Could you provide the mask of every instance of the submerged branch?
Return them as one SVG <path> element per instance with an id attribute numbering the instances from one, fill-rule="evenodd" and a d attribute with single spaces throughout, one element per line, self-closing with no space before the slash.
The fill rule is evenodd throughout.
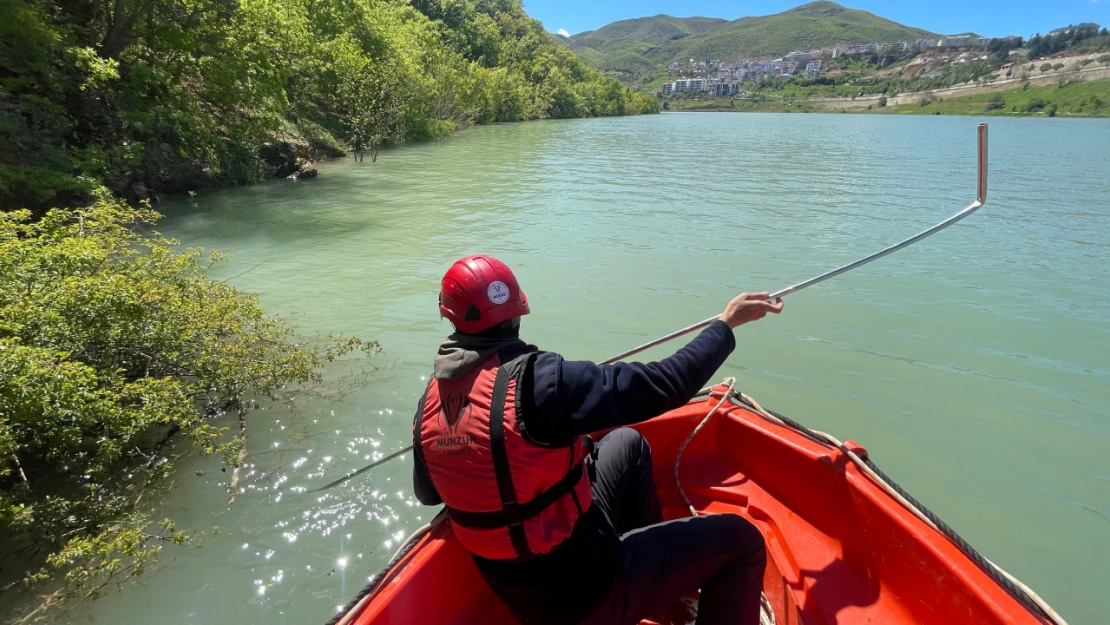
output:
<path id="1" fill-rule="evenodd" d="M 245 461 L 247 456 L 246 435 L 246 409 L 240 404 L 238 410 L 240 448 L 237 456 L 229 485 L 229 496 L 228 505 L 234 504 L 235 498 L 235 491 L 238 485 L 240 474 L 240 470 Z"/>

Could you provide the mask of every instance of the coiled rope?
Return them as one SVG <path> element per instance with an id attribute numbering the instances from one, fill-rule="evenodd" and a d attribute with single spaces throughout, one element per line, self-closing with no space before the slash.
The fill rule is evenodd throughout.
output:
<path id="1" fill-rule="evenodd" d="M 920 520 L 944 536 L 991 578 L 1034 614 L 1056 625 L 1067 625 L 1066 621 L 1045 601 L 1034 591 L 1008 572 L 979 553 L 951 527 L 886 475 L 869 459 L 863 459 L 836 438 L 824 432 L 808 428 L 780 414 L 766 410 L 750 396 L 734 390 L 735 379 L 730 377 L 722 382 L 728 386 L 722 393 L 722 398 L 690 434 L 681 446 L 676 458 L 674 473 L 679 492 L 694 516 L 698 514 L 687 497 L 679 480 L 679 469 L 682 453 L 697 433 L 720 408 L 727 401 L 736 406 L 747 410 L 777 425 L 797 431 L 817 443 L 840 450 L 867 476 Z M 707 387 L 698 393 L 691 403 L 716 395 L 715 387 Z"/>

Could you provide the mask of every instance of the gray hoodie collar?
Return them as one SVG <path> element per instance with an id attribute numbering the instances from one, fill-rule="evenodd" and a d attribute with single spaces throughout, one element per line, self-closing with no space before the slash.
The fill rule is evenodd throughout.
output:
<path id="1" fill-rule="evenodd" d="M 536 347 L 527 344 L 516 336 L 480 336 L 454 333 L 439 348 L 438 353 L 434 360 L 433 375 L 438 380 L 454 380 L 464 377 L 482 362 L 497 353 L 509 348 L 517 347 L 520 353 L 536 351 Z"/>

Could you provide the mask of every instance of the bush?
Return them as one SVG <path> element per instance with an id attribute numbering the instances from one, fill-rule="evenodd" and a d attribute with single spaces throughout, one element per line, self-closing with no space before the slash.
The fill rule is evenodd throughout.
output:
<path id="1" fill-rule="evenodd" d="M 328 348 L 310 348 L 289 343 L 290 331 L 277 319 L 264 314 L 256 300 L 206 276 L 206 269 L 221 256 L 202 257 L 200 250 L 174 252 L 175 243 L 156 233 L 141 237 L 136 230 L 149 227 L 158 215 L 147 208 L 137 210 L 102 199 L 90 209 L 48 211 L 37 223 L 26 210 L 0 213 L 0 522 L 7 544 L 40 549 L 44 559 L 20 561 L 27 583 L 42 583 L 60 574 L 66 585 L 51 600 L 78 593 L 94 599 L 107 585 L 138 574 L 164 541 L 182 543 L 188 538 L 167 519 L 155 525 L 136 505 L 172 473 L 166 446 L 176 437 L 185 437 L 206 453 L 218 453 L 234 468 L 244 461 L 247 396 L 275 396 L 285 384 L 317 382 L 319 365 L 348 350 L 371 347 L 355 339 L 338 341 Z M 211 419 L 227 412 L 238 415 L 239 423 L 234 435 Z"/>
<path id="2" fill-rule="evenodd" d="M 888 103 L 888 99 L 885 95 L 880 97 L 878 101 L 878 105 L 881 109 L 881 107 L 886 107 Z"/>
<path id="3" fill-rule="evenodd" d="M 1066 64 L 1062 63 L 1057 63 L 1053 65 L 1052 64 L 1052 69 L 1058 71 L 1064 68 Z"/>
<path id="4" fill-rule="evenodd" d="M 1005 104 L 1005 97 L 1001 94 L 994 94 L 988 101 L 985 108 L 986 111 L 1000 109 L 1004 108 Z"/>
<path id="5" fill-rule="evenodd" d="M 1055 117 L 1058 109 L 1056 104 L 1052 104 L 1048 109 L 1047 112 L 1049 117 Z"/>
<path id="6" fill-rule="evenodd" d="M 1021 107 L 1021 112 L 1030 113 L 1038 112 L 1046 108 L 1049 104 L 1045 99 L 1037 97 L 1030 100 Z"/>
<path id="7" fill-rule="evenodd" d="M 1053 67 L 1054 66 L 1050 63 L 1044 63 L 1038 68 L 1042 72 L 1046 72 L 1050 71 Z"/>

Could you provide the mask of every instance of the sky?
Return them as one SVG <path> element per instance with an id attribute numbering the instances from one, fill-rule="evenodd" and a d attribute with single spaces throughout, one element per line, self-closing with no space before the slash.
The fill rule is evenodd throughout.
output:
<path id="1" fill-rule="evenodd" d="M 922 2 L 863 0 L 841 0 L 843 6 L 867 11 L 903 24 L 942 34 L 973 32 L 993 38 L 1013 34 L 1027 37 L 1070 24 L 1092 21 L 1110 27 L 1110 0 L 930 0 Z M 731 19 L 777 13 L 804 4 L 803 0 L 524 0 L 526 11 L 533 17 L 542 21 L 547 31 L 573 34 L 598 28 L 614 21 L 661 14 L 683 17 L 695 15 Z"/>

